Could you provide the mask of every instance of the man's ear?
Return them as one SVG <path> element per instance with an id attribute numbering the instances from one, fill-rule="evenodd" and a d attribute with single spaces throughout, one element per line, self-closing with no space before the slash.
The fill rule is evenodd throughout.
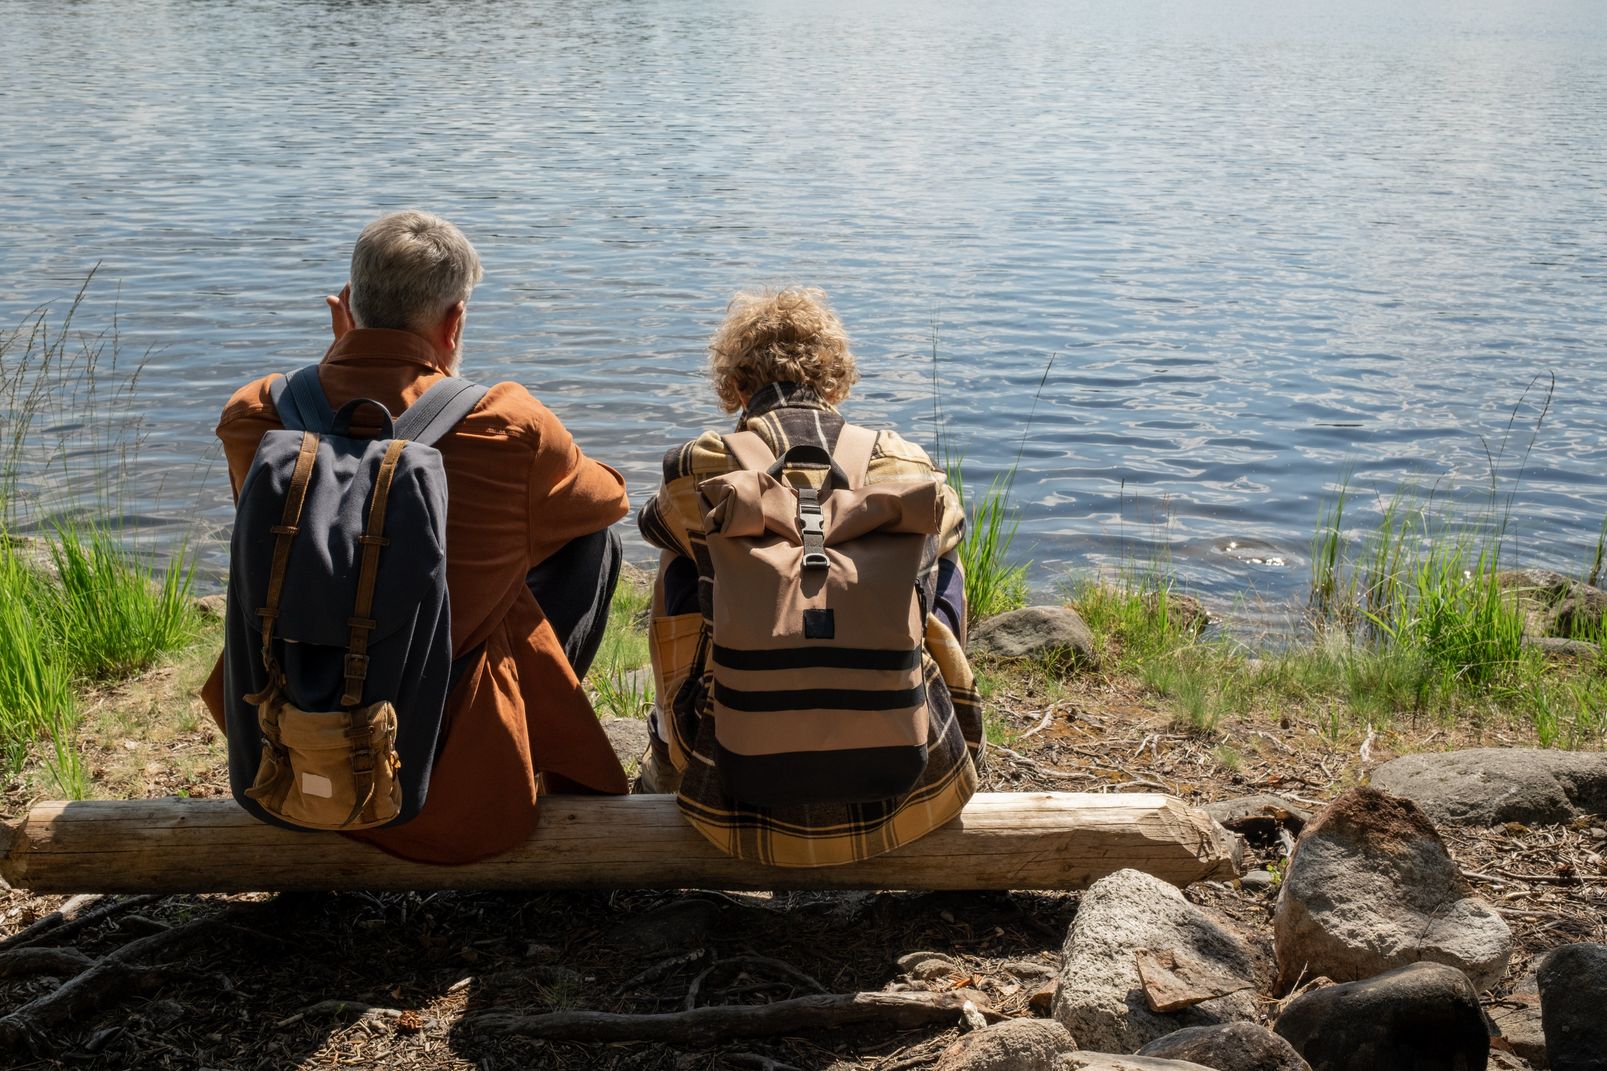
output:
<path id="1" fill-rule="evenodd" d="M 459 342 L 466 306 L 464 301 L 460 300 L 447 309 L 438 327 L 437 345 L 448 353 L 455 353 Z"/>

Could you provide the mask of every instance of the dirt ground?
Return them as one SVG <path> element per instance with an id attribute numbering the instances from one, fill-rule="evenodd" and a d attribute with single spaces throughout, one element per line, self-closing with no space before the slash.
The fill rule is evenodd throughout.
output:
<path id="1" fill-rule="evenodd" d="M 1045 990 L 1078 901 L 1075 894 L 827 893 L 760 895 L 712 891 L 513 895 L 471 893 L 175 897 L 129 902 L 107 921 L 72 935 L 71 946 L 93 958 L 186 923 L 209 920 L 184 956 L 156 967 L 120 972 L 94 996 L 105 1008 L 80 1010 L 36 1036 L 34 1048 L 0 1054 L 0 1065 L 18 1068 L 138 1068 L 211 1069 L 346 1068 L 852 1069 L 900 1071 L 928 1066 L 961 1029 L 862 1027 L 795 1037 L 692 1045 L 552 1043 L 495 1035 L 474 1028 L 482 1012 L 580 1009 L 645 1014 L 705 1005 L 761 1003 L 820 991 L 967 990 L 994 1015 L 1045 1014 Z M 1166 791 L 1197 803 L 1269 791 L 1316 809 L 1373 765 L 1406 751 L 1534 743 L 1519 730 L 1402 725 L 1375 735 L 1308 715 L 1220 725 L 1209 738 L 1184 731 L 1132 681 L 1078 676 L 1046 695 L 1027 678 L 1004 675 L 989 704 L 1006 746 L 991 749 L 984 777 L 986 790 Z M 1581 825 L 1444 832 L 1461 868 L 1512 925 L 1519 944 L 1502 992 L 1556 944 L 1607 939 L 1607 840 Z M 210 796 L 227 792 L 219 736 L 194 697 L 212 653 L 198 649 L 146 677 L 94 698 L 84 732 L 96 796 Z M 1270 921 L 1276 890 L 1200 882 L 1187 895 L 1234 918 L 1258 952 L 1270 986 Z M 0 979 L 0 1019 L 58 988 L 77 968 Z M 66 899 L 0 890 L 0 942 L 55 909 Z M 42 769 L 32 769 L 0 798 L 0 811 L 14 817 L 51 791 Z M 957 967 L 918 979 L 903 974 L 897 959 L 918 950 L 948 955 Z M 1254 866 L 1277 868 L 1286 844 L 1274 834 L 1251 844 Z"/>

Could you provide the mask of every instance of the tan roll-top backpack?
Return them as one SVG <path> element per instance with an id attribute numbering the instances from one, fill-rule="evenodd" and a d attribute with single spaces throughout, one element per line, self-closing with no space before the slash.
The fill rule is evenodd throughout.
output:
<path id="1" fill-rule="evenodd" d="M 744 431 L 725 437 L 726 449 L 741 469 L 703 482 L 700 489 L 714 582 L 712 669 L 717 768 L 732 799 L 755 806 L 868 802 L 894 798 L 910 790 L 925 768 L 929 713 L 922 656 L 927 608 L 919 582 L 924 563 L 930 562 L 941 519 L 940 483 L 934 478 L 865 484 L 876 432 L 845 424 L 833 453 L 814 445 L 795 446 L 778 459 L 758 434 Z M 820 488 L 789 483 L 785 469 L 797 465 L 827 466 Z"/>

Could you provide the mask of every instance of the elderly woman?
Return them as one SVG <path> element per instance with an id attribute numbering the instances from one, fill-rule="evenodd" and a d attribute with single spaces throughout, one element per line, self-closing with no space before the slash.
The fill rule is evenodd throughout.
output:
<path id="1" fill-rule="evenodd" d="M 677 792 L 684 817 L 713 843 L 733 856 L 773 865 L 824 866 L 866 859 L 909 842 L 956 817 L 975 790 L 982 735 L 980 707 L 964 652 L 965 620 L 963 581 L 954 552 L 965 525 L 959 501 L 924 451 L 890 430 L 872 432 L 849 425 L 838 411 L 859 376 L 843 327 L 818 289 L 789 288 L 737 295 L 709 345 L 711 383 L 725 410 L 739 413 L 736 435 L 710 431 L 667 452 L 662 487 L 638 517 L 643 537 L 663 551 L 654 591 L 652 649 L 657 688 L 650 747 L 642 760 L 640 788 L 649 792 Z M 801 502 L 824 502 L 838 493 L 829 486 L 851 444 L 858 443 L 861 486 L 885 493 L 925 495 L 925 535 L 910 570 L 916 593 L 872 602 L 898 624 L 900 614 L 915 621 L 915 650 L 905 653 L 914 688 L 897 695 L 924 695 L 924 738 L 900 754 L 915 755 L 906 786 L 893 797 L 832 799 L 833 782 L 879 783 L 865 765 L 894 750 L 829 751 L 812 769 L 826 775 L 791 799 L 788 778 L 778 777 L 761 804 L 733 795 L 726 748 L 714 731 L 717 684 L 710 658 L 745 644 L 746 671 L 785 640 L 778 622 L 773 638 L 757 627 L 729 637 L 713 633 L 721 599 L 754 598 L 730 578 L 722 590 L 705 527 L 712 517 L 709 493 L 729 474 L 768 467 L 772 481 L 785 480 Z M 763 693 L 769 697 L 839 694 L 860 666 L 823 672 L 807 653 L 820 649 L 792 646 L 791 690 Z M 787 710 L 751 719 L 748 739 L 768 725 L 796 739 L 820 712 Z M 806 747 L 840 747 L 852 728 L 832 741 L 811 740 Z M 851 585 L 888 581 L 849 571 Z M 836 647 L 834 666 L 860 656 Z M 752 709 L 776 711 L 786 701 Z M 839 502 L 860 502 L 849 490 Z M 771 605 L 760 595 L 761 614 Z"/>

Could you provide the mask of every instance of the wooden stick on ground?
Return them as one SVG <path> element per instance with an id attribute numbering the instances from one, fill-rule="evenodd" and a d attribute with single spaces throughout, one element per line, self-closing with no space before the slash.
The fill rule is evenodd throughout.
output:
<path id="1" fill-rule="evenodd" d="M 672 796 L 543 797 L 537 830 L 526 844 L 493 859 L 451 868 L 405 861 L 336 834 L 294 832 L 259 823 L 229 800 L 86 801 L 38 804 L 19 824 L 0 863 L 0 873 L 15 886 L 41 892 L 231 892 L 292 890 L 581 889 L 637 888 L 1006 890 L 1011 889 L 1078 889 L 1118 869 L 1135 868 L 1177 884 L 1234 873 L 1238 843 L 1202 812 L 1167 796 L 1149 793 L 979 793 L 955 821 L 909 845 L 862 863 L 824 868 L 770 867 L 730 858 L 685 823 Z"/>
<path id="2" fill-rule="evenodd" d="M 476 1014 L 465 1021 L 465 1027 L 481 1033 L 578 1042 L 624 1042 L 709 1043 L 737 1037 L 769 1036 L 843 1027 L 871 1021 L 894 1028 L 904 1029 L 934 1025 L 955 1025 L 961 1022 L 967 998 L 959 993 L 857 993 L 804 996 L 762 1005 L 715 1005 L 675 1013 L 636 1015 L 590 1011 L 566 1011 L 535 1015 L 495 1012 Z"/>

